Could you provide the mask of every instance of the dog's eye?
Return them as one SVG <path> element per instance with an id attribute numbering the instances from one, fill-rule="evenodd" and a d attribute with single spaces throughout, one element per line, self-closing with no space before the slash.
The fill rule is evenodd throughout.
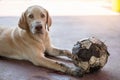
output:
<path id="1" fill-rule="evenodd" d="M 33 19 L 31 18 L 33 18 L 35 17 L 31 14 L 30 13 L 29 18 Z"/>
<path id="2" fill-rule="evenodd" d="M 41 17 L 44 18 L 46 16 L 43 14 L 41 14 Z"/>

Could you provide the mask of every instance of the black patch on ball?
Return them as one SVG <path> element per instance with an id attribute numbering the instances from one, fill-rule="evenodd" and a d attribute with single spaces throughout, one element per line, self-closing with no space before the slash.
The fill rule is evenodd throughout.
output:
<path id="1" fill-rule="evenodd" d="M 99 53 L 100 48 L 101 47 L 97 44 L 91 44 L 91 47 L 88 49 L 84 48 L 86 49 L 82 48 L 84 49 L 80 48 L 81 49 L 77 52 L 79 53 L 76 53 L 81 60 L 84 61 L 89 61 L 92 56 L 94 56 L 98 58 L 100 57 L 100 51 Z M 99 49 L 99 50 L 97 49 L 98 47 Z M 80 47 L 81 47 L 81 46 L 80 45 Z M 73 53 L 74 53 L 74 52 L 73 51 Z"/>
<path id="2" fill-rule="evenodd" d="M 101 68 L 101 66 L 97 66 L 93 67 L 90 67 L 89 72 L 89 73 L 93 73 L 100 70 Z"/>

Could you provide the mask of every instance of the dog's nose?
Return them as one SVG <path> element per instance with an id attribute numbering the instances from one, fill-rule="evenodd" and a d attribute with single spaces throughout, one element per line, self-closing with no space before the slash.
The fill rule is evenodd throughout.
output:
<path id="1" fill-rule="evenodd" d="M 34 28 L 38 31 L 40 31 L 42 29 L 42 25 L 38 25 Z"/>

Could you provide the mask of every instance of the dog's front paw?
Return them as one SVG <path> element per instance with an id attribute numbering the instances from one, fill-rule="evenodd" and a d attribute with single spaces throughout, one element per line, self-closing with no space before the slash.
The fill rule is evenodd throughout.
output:
<path id="1" fill-rule="evenodd" d="M 83 70 L 79 69 L 81 68 L 75 68 L 77 69 L 73 70 L 73 74 L 72 72 L 73 76 L 79 77 L 83 77 L 84 73 Z"/>
<path id="2" fill-rule="evenodd" d="M 73 54 L 68 50 L 63 50 L 63 53 L 65 53 L 67 57 L 71 58 L 73 60 L 78 60 L 78 56 Z"/>
<path id="3" fill-rule="evenodd" d="M 73 54 L 72 56 L 72 60 L 75 61 L 79 61 L 79 60 L 78 56 Z"/>
<path id="4" fill-rule="evenodd" d="M 84 73 L 82 69 L 78 68 L 73 68 L 75 69 L 72 69 L 68 71 L 69 73 L 67 74 L 69 74 L 76 77 L 83 77 Z"/>

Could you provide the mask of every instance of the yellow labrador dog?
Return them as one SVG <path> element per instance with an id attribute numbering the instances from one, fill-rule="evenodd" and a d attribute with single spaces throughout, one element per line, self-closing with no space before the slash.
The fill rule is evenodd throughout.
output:
<path id="1" fill-rule="evenodd" d="M 75 76 L 82 76 L 81 71 L 76 68 L 73 68 L 73 69 L 67 66 L 56 61 L 45 57 L 45 52 L 49 53 L 48 54 L 48 55 L 57 56 L 66 56 L 72 59 L 76 58 L 70 53 L 70 52 L 66 50 L 62 50 L 54 48 L 51 44 L 48 32 L 49 28 L 50 27 L 52 22 L 48 12 L 43 8 L 39 6 L 35 5 L 37 6 L 32 6 L 27 9 L 22 15 L 19 21 L 18 26 L 19 27 L 13 28 L 8 28 L 0 27 L 0 56 L 2 56 L 15 59 L 23 60 L 27 60 L 31 62 L 35 65 L 37 66 L 41 66 L 55 70 L 59 71 Z"/>

